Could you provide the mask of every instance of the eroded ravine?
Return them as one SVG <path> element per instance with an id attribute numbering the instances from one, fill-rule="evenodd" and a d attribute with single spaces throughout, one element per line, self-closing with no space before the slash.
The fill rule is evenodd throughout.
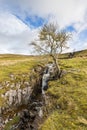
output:
<path id="1" fill-rule="evenodd" d="M 48 81 L 50 80 L 51 76 L 51 75 L 53 72 L 54 65 L 52 64 L 48 64 L 48 66 L 47 64 L 43 73 L 40 85 L 40 87 L 35 87 L 39 89 L 35 90 L 34 90 L 30 98 L 28 106 L 28 109 L 23 110 L 20 114 L 20 123 L 19 121 L 18 125 L 14 126 L 14 129 L 23 130 L 38 130 L 39 125 L 43 122 L 44 110 L 44 108 L 47 102 L 46 98 L 47 100 L 47 98 L 45 94 L 45 90 L 47 90 L 48 86 Z"/>
<path id="2" fill-rule="evenodd" d="M 39 82 L 37 79 L 38 82 L 36 82 L 34 88 L 33 86 L 33 90 L 30 96 L 27 106 L 19 112 L 18 113 L 18 117 L 19 115 L 20 119 L 18 123 L 12 126 L 10 130 L 38 130 L 38 129 L 40 125 L 43 121 L 44 111 L 44 109 L 47 103 L 47 96 L 45 94 L 45 90 L 47 90 L 48 86 L 48 81 L 53 77 L 54 69 L 55 68 L 54 64 L 47 64 L 42 74 L 40 74 Z"/>

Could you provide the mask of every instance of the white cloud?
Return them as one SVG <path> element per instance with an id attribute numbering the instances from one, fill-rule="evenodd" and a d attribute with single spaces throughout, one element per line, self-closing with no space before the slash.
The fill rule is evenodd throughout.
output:
<path id="1" fill-rule="evenodd" d="M 8 13 L 0 13 L 0 32 L 5 34 L 8 35 L 14 35 L 19 34 L 26 30 L 27 30 L 27 26 L 25 25 L 18 19 L 13 15 Z"/>
<path id="2" fill-rule="evenodd" d="M 30 49 L 28 43 L 32 40 L 37 36 L 37 30 L 34 29 L 32 30 L 26 25 L 16 17 L 13 15 L 9 13 L 3 13 L 5 12 L 1 13 L 0 14 L 0 53 L 22 53 L 29 54 Z"/>
<path id="3" fill-rule="evenodd" d="M 87 43 L 86 41 L 83 45 L 83 49 L 87 48 Z"/>
<path id="4" fill-rule="evenodd" d="M 87 29 L 87 0 L 13 0 L 15 1 L 9 0 L 0 0 L 0 5 L 1 5 L 0 9 L 8 12 L 10 13 L 6 13 L 0 12 L 0 47 L 5 48 L 3 49 L 8 50 L 15 53 L 28 53 L 28 45 L 27 43 L 29 42 L 37 36 L 37 34 L 38 28 L 33 30 L 28 26 L 25 24 L 15 16 L 12 14 L 17 14 L 15 15 L 20 16 L 23 21 L 26 17 L 27 16 L 35 16 L 35 15 L 43 18 L 58 22 L 59 26 L 62 28 L 64 28 L 71 25 L 75 28 L 76 32 L 74 32 L 72 44 L 70 50 L 74 48 L 78 49 L 84 46 L 87 48 L 86 43 L 87 42 L 81 41 L 80 36 L 81 32 L 82 32 Z"/>
<path id="5" fill-rule="evenodd" d="M 41 17 L 48 17 L 46 16 L 51 15 L 55 16 L 56 20 L 58 21 L 59 25 L 63 27 L 63 26 L 76 22 L 82 22 L 85 14 L 85 12 L 87 8 L 87 0 L 65 0 L 67 1 L 61 0 L 37 0 L 39 1 L 35 0 L 17 0 L 13 1 L 11 0 L 7 0 L 12 5 L 16 5 L 14 6 L 18 7 L 18 8 L 15 9 L 18 9 L 19 7 L 20 11 L 23 12 L 21 13 L 26 12 L 26 14 L 35 15 L 37 15 Z M 5 1 L 7 1 L 5 0 L 3 0 Z"/>

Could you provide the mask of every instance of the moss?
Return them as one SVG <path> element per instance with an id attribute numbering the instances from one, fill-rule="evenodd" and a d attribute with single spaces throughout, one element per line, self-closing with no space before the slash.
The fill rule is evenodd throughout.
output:
<path id="1" fill-rule="evenodd" d="M 13 119 L 6 124 L 4 130 L 10 130 L 12 126 L 13 125 L 17 123 L 18 123 L 19 119 L 18 115 L 17 117 L 16 115 Z"/>
<path id="2" fill-rule="evenodd" d="M 0 90 L 0 107 L 3 106 L 3 102 L 5 102 L 7 101 L 3 99 L 1 95 L 4 94 L 11 89 L 16 90 L 17 89 L 16 85 L 17 87 L 17 83 L 20 84 L 20 88 L 22 89 L 26 87 L 27 86 L 23 83 L 26 82 L 31 82 L 30 80 L 32 80 L 32 82 L 36 82 L 35 81 L 35 80 L 38 76 L 39 75 L 35 73 L 31 70 L 34 68 L 38 68 L 38 66 L 42 66 L 42 68 L 44 64 L 42 58 L 40 57 L 31 57 L 27 56 L 13 55 L 1 55 L 0 60 L 0 84 L 2 88 Z M 11 85 L 13 84 L 15 85 L 11 88 Z M 13 79 L 12 80 L 11 75 L 13 75 Z M 31 77 L 30 79 L 31 75 L 33 75 L 32 79 Z M 7 82 L 9 83 L 6 83 Z M 10 85 L 7 85 L 8 84 Z"/>
<path id="3" fill-rule="evenodd" d="M 5 99 L 1 97 L 0 98 L 0 107 L 5 105 Z"/>
<path id="4" fill-rule="evenodd" d="M 11 56 L 6 58 L 7 57 L 3 57 L 2 55 L 3 59 L 4 60 L 0 59 L 0 64 L 1 62 L 0 67 L 0 80 L 1 82 L 5 80 L 6 82 L 6 80 L 10 80 L 10 74 L 14 74 L 15 75 L 20 74 L 21 75 L 23 73 L 31 72 L 29 71 L 34 68 L 36 65 L 42 63 L 40 62 L 44 62 L 40 59 L 42 58 L 34 57 L 28 57 L 26 56 L 22 57 L 24 56 L 17 57 L 16 54 L 13 58 L 13 60 Z M 9 59 L 11 60 L 8 60 Z"/>
<path id="5" fill-rule="evenodd" d="M 50 95 L 50 99 L 51 103 L 49 108 L 48 106 L 48 117 L 40 128 L 40 130 L 87 130 L 87 59 L 86 59 L 75 57 L 76 58 L 68 59 L 62 59 L 60 62 L 61 68 L 67 71 L 67 72 L 63 77 L 59 79 L 54 81 L 50 81 L 49 83 L 49 87 L 46 93 L 49 97 Z"/>
<path id="6" fill-rule="evenodd" d="M 47 111 L 45 113 L 46 118 L 42 126 L 40 126 L 40 130 L 87 130 L 87 84 L 87 59 L 85 58 L 83 58 L 87 55 L 87 51 L 83 52 L 80 52 L 76 53 L 74 58 L 70 59 L 66 59 L 68 55 L 62 55 L 62 57 L 59 62 L 61 69 L 63 69 L 67 71 L 66 75 L 65 75 L 60 79 L 54 81 L 50 81 L 49 83 L 49 87 L 46 93 L 47 94 L 49 98 L 49 102 L 47 106 L 46 107 Z M 35 73 L 31 71 L 31 70 L 39 64 L 40 65 L 48 62 L 48 61 L 51 62 L 51 61 L 50 57 L 47 61 L 47 57 L 49 56 L 43 56 L 31 57 L 16 55 L 18 56 L 10 55 L 5 55 L 0 57 L 0 79 L 1 83 L 6 80 L 9 81 L 10 81 L 10 79 L 9 75 L 12 74 L 16 77 L 14 82 L 16 83 L 20 81 L 20 82 L 31 81 L 32 83 L 36 82 L 35 78 L 39 76 Z M 11 89 L 8 87 L 4 86 L 4 88 L 0 89 L 0 94 L 6 93 L 5 92 L 9 89 Z M 12 126 L 12 122 L 10 122 L 6 125 L 5 130 L 10 130 L 8 129 Z M 4 98 L 0 97 L 0 105 L 2 105 L 4 100 L 2 99 Z M 31 75 L 32 72 L 33 76 L 29 77 L 31 76 L 28 77 L 27 74 Z M 24 88 L 24 86 L 21 86 L 21 88 Z M 65 56 L 66 58 L 64 59 L 63 57 Z M 25 75 L 25 77 L 22 76 Z M 13 81 L 10 82 L 13 83 Z M 38 78 L 37 81 L 38 83 Z"/>
<path id="7" fill-rule="evenodd" d="M 79 118 L 75 117 L 74 118 L 70 115 L 65 112 L 60 112 L 56 110 L 56 111 L 53 112 L 44 123 L 43 127 L 42 125 L 40 129 L 39 127 L 39 130 L 87 130 L 87 129 L 86 125 L 82 124 L 80 124 L 80 122 Z"/>

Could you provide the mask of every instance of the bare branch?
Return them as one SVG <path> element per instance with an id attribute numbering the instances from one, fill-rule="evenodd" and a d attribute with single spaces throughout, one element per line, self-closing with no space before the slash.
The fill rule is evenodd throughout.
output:
<path id="1" fill-rule="evenodd" d="M 56 25 L 51 23 L 49 24 L 45 24 L 41 29 L 39 33 L 38 39 L 39 37 L 39 39 L 32 42 L 31 42 L 30 46 L 31 45 L 34 47 L 35 51 L 42 54 L 46 54 L 50 55 L 53 59 L 53 60 L 55 63 L 57 67 L 57 69 L 59 68 L 57 64 L 58 62 L 56 61 L 57 59 L 58 54 L 62 53 L 63 49 L 66 48 L 67 48 L 67 43 L 70 38 L 71 38 L 71 34 L 67 33 L 64 31 L 58 31 L 58 29 Z"/>

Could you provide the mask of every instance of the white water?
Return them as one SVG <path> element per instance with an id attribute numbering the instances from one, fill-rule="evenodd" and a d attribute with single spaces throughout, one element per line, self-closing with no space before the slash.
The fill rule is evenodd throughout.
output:
<path id="1" fill-rule="evenodd" d="M 45 92 L 44 90 L 47 89 L 48 85 L 48 82 L 51 76 L 51 73 L 53 73 L 53 70 L 54 64 L 47 64 L 46 66 L 46 70 L 45 68 L 44 73 L 42 79 L 42 93 L 44 96 Z"/>

